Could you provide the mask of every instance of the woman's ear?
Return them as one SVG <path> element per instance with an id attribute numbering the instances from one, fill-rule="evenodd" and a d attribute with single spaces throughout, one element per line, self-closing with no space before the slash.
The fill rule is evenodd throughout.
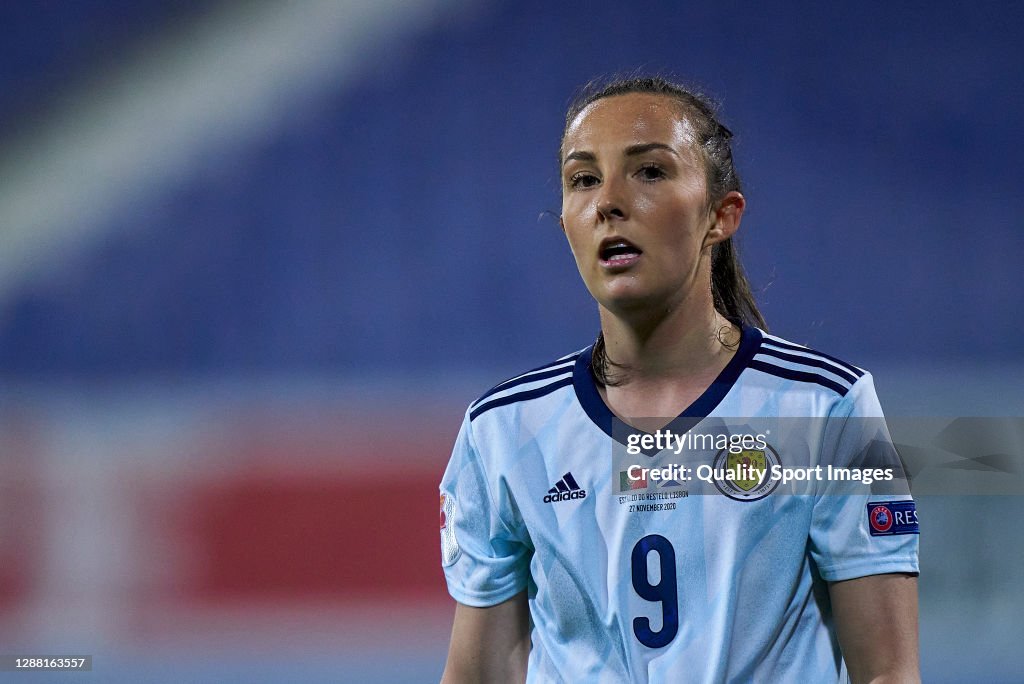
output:
<path id="1" fill-rule="evenodd" d="M 711 223 L 704 240 L 704 247 L 723 242 L 733 236 L 739 227 L 745 207 L 745 199 L 742 194 L 736 191 L 730 191 L 714 207 L 711 214 Z"/>

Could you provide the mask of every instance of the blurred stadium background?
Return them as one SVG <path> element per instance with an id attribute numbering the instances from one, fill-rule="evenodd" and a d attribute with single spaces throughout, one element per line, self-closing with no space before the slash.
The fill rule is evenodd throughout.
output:
<path id="1" fill-rule="evenodd" d="M 430 682 L 441 674 L 452 610 L 438 565 L 436 487 L 465 405 L 495 381 L 589 343 L 597 320 L 556 223 L 559 201 L 555 155 L 565 106 L 573 90 L 593 76 L 639 68 L 675 74 L 722 99 L 750 199 L 740 245 L 773 331 L 870 367 L 889 415 L 1024 415 L 1021 262 L 1023 247 L 1020 151 L 1024 148 L 1024 11 L 1013 3 L 860 3 L 844 9 L 806 0 L 775 9 L 731 2 L 565 3 L 446 0 L 226 2 L 76 0 L 2 3 L 0 22 L 0 652 L 94 654 L 94 672 L 36 678 L 68 682 L 295 681 Z M 1019 681 L 1024 540 L 1021 497 L 936 497 L 922 500 L 922 659 L 926 682 Z"/>

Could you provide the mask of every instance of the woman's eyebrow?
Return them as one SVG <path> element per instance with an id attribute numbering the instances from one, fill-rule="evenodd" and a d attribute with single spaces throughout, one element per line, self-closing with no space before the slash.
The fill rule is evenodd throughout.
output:
<path id="1" fill-rule="evenodd" d="M 632 145 L 626 148 L 624 152 L 625 156 L 634 156 L 641 155 L 654 150 L 665 150 L 677 156 L 679 156 L 675 149 L 665 143 L 652 142 L 650 143 L 641 143 Z M 596 158 L 593 153 L 586 151 L 573 151 L 565 157 L 562 164 L 563 168 L 569 161 L 574 160 L 586 162 L 593 162 Z"/>
<path id="2" fill-rule="evenodd" d="M 652 143 L 647 143 L 632 145 L 626 148 L 625 153 L 626 156 L 634 156 L 646 153 L 655 150 L 665 150 L 677 156 L 679 156 L 675 149 L 665 143 L 651 142 Z"/>
<path id="3" fill-rule="evenodd" d="M 593 162 L 596 158 L 593 153 L 584 151 L 574 151 L 567 155 L 566 156 L 562 163 L 563 168 L 570 160 L 575 160 L 587 162 Z"/>

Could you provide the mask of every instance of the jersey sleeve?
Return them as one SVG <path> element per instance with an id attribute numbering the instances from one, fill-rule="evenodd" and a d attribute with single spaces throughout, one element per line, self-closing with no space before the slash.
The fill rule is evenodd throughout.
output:
<path id="1" fill-rule="evenodd" d="M 472 426 L 468 414 L 463 422 L 448 465 L 440 484 L 442 564 L 449 592 L 454 599 L 469 606 L 484 607 L 501 603 L 526 588 L 529 574 L 530 551 L 518 531 L 513 508 L 508 497 L 495 494 L 498 480 L 493 472 L 488 472 L 488 466 L 495 467 L 494 463 L 485 463 L 474 441 Z"/>
<path id="2" fill-rule="evenodd" d="M 832 409 L 825 424 L 819 464 L 845 468 L 892 468 L 896 486 L 887 481 L 884 487 L 854 486 L 849 482 L 828 482 L 816 496 L 811 522 L 809 550 L 822 578 L 828 581 L 837 581 L 884 573 L 918 573 L 918 554 L 919 536 L 915 505 L 906 486 L 899 460 L 887 429 L 870 374 L 865 373 Z"/>

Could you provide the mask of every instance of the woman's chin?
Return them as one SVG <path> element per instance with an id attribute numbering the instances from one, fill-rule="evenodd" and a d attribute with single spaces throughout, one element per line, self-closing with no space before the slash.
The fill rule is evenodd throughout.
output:
<path id="1" fill-rule="evenodd" d="M 665 309 L 666 297 L 659 293 L 655 293 L 645 289 L 634 287 L 607 289 L 599 297 L 595 297 L 601 306 L 616 315 L 635 315 L 639 313 L 652 312 Z"/>

